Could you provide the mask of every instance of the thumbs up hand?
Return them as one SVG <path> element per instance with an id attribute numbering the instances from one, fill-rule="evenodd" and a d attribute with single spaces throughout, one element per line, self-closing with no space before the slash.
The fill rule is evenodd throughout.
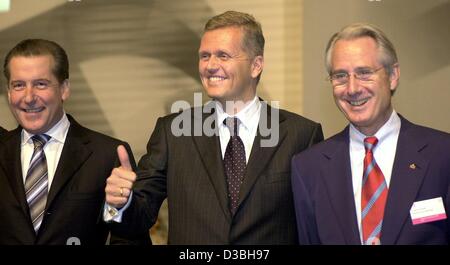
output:
<path id="1" fill-rule="evenodd" d="M 132 171 L 132 168 L 130 163 L 129 156 L 127 151 L 123 145 L 119 145 L 117 149 L 117 153 L 120 161 L 121 167 L 122 168 L 128 171 Z"/>
<path id="2" fill-rule="evenodd" d="M 120 167 L 114 168 L 111 173 L 110 177 L 108 177 L 107 182 L 105 189 L 106 197 L 106 202 L 110 205 L 116 208 L 120 208 L 124 206 L 127 202 L 131 193 L 132 186 L 136 179 L 136 175 L 133 171 L 130 162 L 128 153 L 123 145 L 119 145 L 117 149 L 117 153 L 120 161 Z"/>

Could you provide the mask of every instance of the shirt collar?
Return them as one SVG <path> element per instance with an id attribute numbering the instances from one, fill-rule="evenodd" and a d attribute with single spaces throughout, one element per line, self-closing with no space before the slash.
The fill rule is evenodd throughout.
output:
<path id="1" fill-rule="evenodd" d="M 64 143 L 66 134 L 70 125 L 70 123 L 65 112 L 64 113 L 62 117 L 58 123 L 54 125 L 51 129 L 46 132 L 45 134 L 51 137 L 50 141 L 57 141 L 61 143 Z M 24 129 L 22 129 L 22 145 L 24 145 L 27 143 L 32 143 L 32 139 L 31 138 L 35 135 L 28 132 Z"/>
<path id="2" fill-rule="evenodd" d="M 226 118 L 231 117 L 235 117 L 239 119 L 241 124 L 247 129 L 250 130 L 251 125 L 255 115 L 257 114 L 260 108 L 261 104 L 259 100 L 258 96 L 255 95 L 254 99 L 246 104 L 246 106 L 234 116 L 231 116 L 224 111 L 221 105 L 218 101 L 215 102 L 216 106 L 217 116 L 217 120 L 219 123 L 219 125 L 223 125 L 223 122 Z"/>

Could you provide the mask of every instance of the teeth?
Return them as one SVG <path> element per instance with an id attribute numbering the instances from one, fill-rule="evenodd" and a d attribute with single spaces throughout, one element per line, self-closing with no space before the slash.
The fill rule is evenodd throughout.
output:
<path id="1" fill-rule="evenodd" d="M 367 99 L 361 99 L 363 100 L 355 101 L 349 101 L 349 103 L 353 106 L 360 106 L 364 104 L 369 100 Z"/>
<path id="2" fill-rule="evenodd" d="M 25 109 L 24 111 L 28 113 L 35 113 L 39 112 L 43 110 L 43 108 L 36 108 L 32 109 Z"/>
<path id="3" fill-rule="evenodd" d="M 226 79 L 223 77 L 211 76 L 213 77 L 209 77 L 209 80 L 212 81 L 221 81 Z"/>

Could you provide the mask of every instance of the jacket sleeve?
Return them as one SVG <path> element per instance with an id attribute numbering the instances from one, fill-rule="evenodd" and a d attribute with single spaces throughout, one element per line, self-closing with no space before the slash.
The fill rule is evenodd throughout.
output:
<path id="1" fill-rule="evenodd" d="M 136 172 L 137 178 L 132 190 L 133 194 L 129 208 L 124 211 L 121 224 L 112 224 L 111 229 L 119 236 L 129 238 L 139 238 L 151 228 L 158 218 L 158 214 L 161 204 L 167 196 L 166 181 L 166 176 L 168 160 L 167 133 L 164 124 L 164 118 L 159 118 L 157 122 L 154 130 L 147 144 L 147 152 L 140 160 Z"/>
<path id="2" fill-rule="evenodd" d="M 299 244 L 303 245 L 320 244 L 320 240 L 319 237 L 315 218 L 313 201 L 310 195 L 310 190 L 307 186 L 299 169 L 301 168 L 301 161 L 298 156 L 294 156 L 292 160 L 291 167 L 291 181 L 293 193 L 294 203 L 298 233 Z"/>

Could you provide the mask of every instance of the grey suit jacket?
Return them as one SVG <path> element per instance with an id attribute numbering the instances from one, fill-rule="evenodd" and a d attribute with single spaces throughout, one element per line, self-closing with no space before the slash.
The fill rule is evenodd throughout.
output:
<path id="1" fill-rule="evenodd" d="M 290 180 L 290 160 L 293 155 L 322 140 L 323 136 L 320 124 L 311 121 L 298 115 L 279 109 L 279 142 L 273 147 L 261 147 L 261 140 L 267 138 L 261 135 L 261 119 L 259 123 L 259 129 L 253 145 L 240 193 L 239 206 L 234 216 L 229 210 L 226 181 L 218 136 L 174 136 L 171 132 L 171 123 L 181 114 L 174 114 L 158 119 L 155 129 L 148 143 L 147 152 L 140 160 L 138 178 L 133 188 L 133 197 L 129 208 L 124 213 L 121 232 L 130 235 L 147 230 L 156 221 L 161 203 L 167 196 L 169 211 L 169 244 L 293 244 L 297 243 L 295 217 Z M 269 110 L 267 120 L 269 121 L 274 110 L 263 102 L 263 106 Z M 202 113 L 203 120 L 210 118 L 213 113 Z M 199 109 L 190 109 L 192 115 L 197 111 L 203 111 Z"/>

